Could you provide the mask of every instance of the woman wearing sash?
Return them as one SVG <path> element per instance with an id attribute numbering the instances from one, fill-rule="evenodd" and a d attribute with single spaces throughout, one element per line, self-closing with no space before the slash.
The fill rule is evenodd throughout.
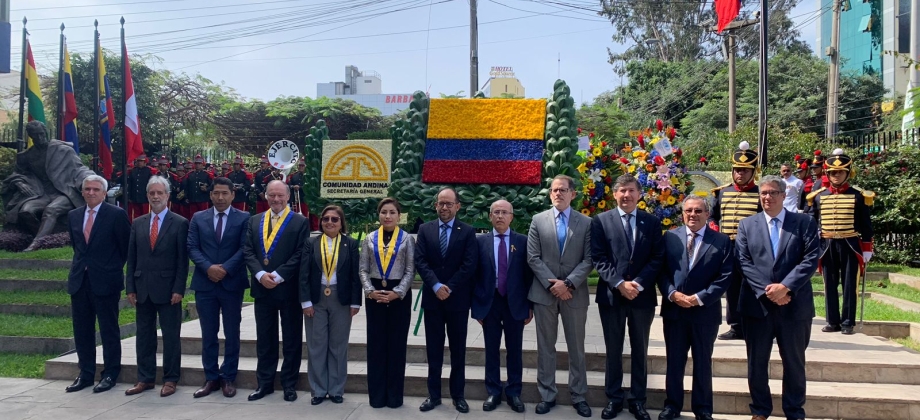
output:
<path id="1" fill-rule="evenodd" d="M 312 392 L 311 405 L 319 405 L 328 396 L 333 403 L 342 403 L 347 373 L 347 353 L 352 317 L 358 313 L 361 305 L 362 290 L 358 274 L 359 254 L 359 242 L 348 236 L 343 210 L 338 206 L 330 205 L 323 209 L 320 220 L 323 234 L 309 239 L 305 244 L 301 260 L 300 297 L 305 317 L 306 340 L 308 347 L 308 377 Z"/>
<path id="2" fill-rule="evenodd" d="M 402 208 L 398 201 L 390 197 L 382 199 L 378 206 L 378 214 L 381 227 L 367 236 L 362 245 L 359 273 L 367 302 L 367 337 L 368 389 L 370 405 L 375 408 L 387 407 L 396 408 L 402 406 L 406 364 L 407 338 L 409 329 L 412 298 L 411 285 L 415 275 L 414 262 L 415 239 L 397 226 Z"/>

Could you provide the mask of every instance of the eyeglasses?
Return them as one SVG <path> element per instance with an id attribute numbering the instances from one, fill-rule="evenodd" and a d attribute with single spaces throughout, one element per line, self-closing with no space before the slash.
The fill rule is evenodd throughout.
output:
<path id="1" fill-rule="evenodd" d="M 685 213 L 692 214 L 701 214 L 705 212 L 705 210 L 701 209 L 687 209 L 682 211 Z"/>
<path id="2" fill-rule="evenodd" d="M 782 194 L 784 194 L 784 192 L 780 191 L 761 191 L 760 194 L 761 197 L 765 197 L 769 196 L 772 197 L 776 197 Z"/>
<path id="3" fill-rule="evenodd" d="M 565 194 L 573 190 L 569 189 L 570 188 L 556 188 L 554 189 L 550 189 L 551 193 L 558 194 Z"/>
<path id="4" fill-rule="evenodd" d="M 453 206 L 457 202 L 437 202 L 436 205 L 436 207 L 441 208 L 449 208 Z"/>
<path id="5" fill-rule="evenodd" d="M 330 223 L 328 222 L 334 223 L 338 223 L 340 220 L 340 218 L 336 216 L 327 216 L 329 217 L 324 217 L 320 220 L 324 223 Z"/>
<path id="6" fill-rule="evenodd" d="M 499 210 L 495 211 L 492 211 L 491 214 L 497 217 L 504 217 L 512 214 L 513 213 L 503 210 Z"/>

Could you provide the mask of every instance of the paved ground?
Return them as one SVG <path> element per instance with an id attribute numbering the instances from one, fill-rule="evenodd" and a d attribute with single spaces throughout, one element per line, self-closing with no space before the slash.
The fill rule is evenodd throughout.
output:
<path id="1" fill-rule="evenodd" d="M 570 420 L 579 418 L 570 407 L 557 406 L 548 415 L 535 415 L 532 403 L 523 414 L 513 413 L 506 404 L 489 413 L 481 412 L 481 401 L 470 401 L 471 413 L 461 415 L 451 407 L 443 405 L 431 412 L 421 413 L 417 408 L 424 398 L 406 397 L 404 406 L 398 409 L 373 409 L 366 403 L 366 395 L 346 394 L 344 403 L 339 405 L 327 401 L 318 406 L 311 406 L 306 395 L 302 392 L 299 399 L 292 403 L 284 402 L 279 391 L 257 402 L 248 402 L 244 393 L 231 399 L 225 398 L 218 393 L 202 399 L 193 399 L 193 387 L 179 387 L 176 394 L 167 398 L 160 398 L 157 391 L 150 391 L 134 396 L 125 396 L 123 391 L 128 388 L 128 384 L 120 384 L 113 390 L 100 394 L 93 394 L 90 389 L 68 394 L 63 391 L 70 381 L 0 378 L 0 418 L 7 420 L 35 419 L 72 420 L 187 419 L 191 420 L 218 419 L 224 420 L 269 418 L 275 420 L 318 418 L 325 420 L 347 419 L 356 420 L 395 419 L 419 419 L 432 420 L 465 419 L 489 420 L 508 419 Z M 749 419 L 750 416 L 715 415 L 715 419 L 732 420 Z M 600 407 L 593 407 L 593 418 L 600 418 Z M 621 413 L 617 418 L 632 419 L 628 413 Z M 652 417 L 657 418 L 658 411 L 650 410 Z"/>

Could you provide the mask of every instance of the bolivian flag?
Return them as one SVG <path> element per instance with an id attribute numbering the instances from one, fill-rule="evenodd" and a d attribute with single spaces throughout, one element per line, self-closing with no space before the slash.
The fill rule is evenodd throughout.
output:
<path id="1" fill-rule="evenodd" d="M 546 100 L 540 99 L 431 99 L 430 104 L 428 130 L 422 174 L 422 181 L 428 183 L 504 184 L 535 185 L 541 183 L 542 161 L 546 115 Z"/>
<path id="2" fill-rule="evenodd" d="M 26 87 L 26 96 L 28 104 L 27 113 L 27 121 L 31 121 L 35 120 L 46 123 L 44 112 L 43 103 L 40 90 L 40 86 L 30 42 L 27 39 L 26 43 L 27 63 L 25 71 Z M 33 143 L 31 138 L 27 138 L 27 147 L 31 147 Z"/>

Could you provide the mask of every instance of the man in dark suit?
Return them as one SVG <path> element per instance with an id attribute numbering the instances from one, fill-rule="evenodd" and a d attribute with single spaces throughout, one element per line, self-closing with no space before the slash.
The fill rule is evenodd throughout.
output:
<path id="1" fill-rule="evenodd" d="M 132 225 L 128 250 L 126 289 L 127 299 L 136 309 L 137 334 L 136 339 L 137 373 L 137 384 L 125 391 L 125 395 L 134 395 L 153 388 L 156 379 L 157 329 L 158 322 L 163 336 L 163 386 L 160 393 L 162 398 L 175 393 L 180 374 L 181 358 L 180 331 L 183 315 L 181 303 L 184 295 L 189 268 L 187 250 L 188 220 L 167 209 L 169 194 L 169 182 L 163 177 L 151 177 L 146 187 L 146 194 L 151 212 L 135 219 Z"/>
<path id="2" fill-rule="evenodd" d="M 722 316 L 721 297 L 730 283 L 734 264 L 733 244 L 727 235 L 706 228 L 706 222 L 710 215 L 709 203 L 700 196 L 690 195 L 682 202 L 682 216 L 685 227 L 668 231 L 664 238 L 665 253 L 664 270 L 658 283 L 662 298 L 661 315 L 663 319 L 667 358 L 665 406 L 659 416 L 659 420 L 671 420 L 680 416 L 684 398 L 684 388 L 683 383 L 688 351 L 693 351 L 693 380 L 691 406 L 697 420 L 712 420 L 713 406 L 712 377 L 712 354 Z"/>
<path id="3" fill-rule="evenodd" d="M 266 185 L 265 193 L 270 209 L 250 218 L 248 237 L 243 246 L 243 253 L 247 267 L 252 275 L 251 294 L 255 301 L 255 310 L 257 341 L 257 372 L 258 388 L 247 397 L 251 402 L 274 392 L 274 384 L 279 355 L 279 341 L 278 332 L 280 315 L 283 359 L 280 380 L 286 401 L 293 401 L 297 399 L 296 387 L 302 358 L 303 318 L 299 297 L 299 273 L 301 253 L 309 231 L 304 217 L 291 211 L 288 206 L 291 191 L 282 181 L 271 181 Z"/>
<path id="4" fill-rule="evenodd" d="M 628 410 L 639 420 L 650 420 L 645 405 L 647 398 L 647 354 L 650 330 L 657 302 L 655 287 L 659 270 L 663 261 L 663 240 L 661 223 L 658 218 L 644 211 L 637 210 L 640 193 L 638 181 L 632 175 L 622 175 L 615 180 L 613 189 L 618 208 L 602 213 L 594 218 L 591 225 L 591 239 L 592 259 L 599 275 L 596 298 L 606 346 L 605 393 L 609 401 L 602 413 L 602 419 L 612 419 L 623 409 L 624 402 L 628 403 Z M 623 371 L 622 363 L 624 339 L 627 331 L 627 321 L 631 352 L 630 390 L 628 397 L 622 389 Z"/>
<path id="5" fill-rule="evenodd" d="M 69 233 L 74 253 L 71 268 L 68 278 L 67 291 L 71 296 L 74 339 L 80 372 L 75 381 L 66 388 L 67 392 L 78 391 L 91 385 L 95 376 L 96 360 L 95 324 L 97 320 L 103 348 L 104 367 L 100 382 L 94 387 L 93 392 L 103 392 L 112 388 L 115 384 L 121 369 L 121 349 L 118 319 L 118 305 L 124 285 L 124 267 L 127 257 L 130 224 L 126 213 L 120 208 L 104 203 L 108 185 L 105 179 L 96 175 L 89 175 L 82 182 L 82 196 L 87 204 L 68 212 Z"/>
<path id="6" fill-rule="evenodd" d="M 483 404 L 483 411 L 491 411 L 501 404 L 502 396 L 500 349 L 503 331 L 505 336 L 508 380 L 504 392 L 513 411 L 521 413 L 525 408 L 521 398 L 523 366 L 522 355 L 524 326 L 530 323 L 533 317 L 532 304 L 527 298 L 534 276 L 526 258 L 527 236 L 511 231 L 510 224 L 513 219 L 513 207 L 507 200 L 498 200 L 491 205 L 489 217 L 493 227 L 492 232 L 477 237 L 479 253 L 478 267 L 474 281 L 475 286 L 472 303 L 472 317 L 482 325 L 485 342 L 486 359 L 485 383 L 488 397 Z"/>
<path id="7" fill-rule="evenodd" d="M 475 234 L 472 227 L 455 219 L 461 206 L 456 193 L 453 189 L 445 188 L 438 193 L 435 204 L 439 220 L 428 222 L 420 227 L 417 236 L 415 263 L 417 271 L 424 283 L 422 288 L 428 371 L 427 381 L 429 396 L 419 407 L 422 412 L 430 411 L 441 404 L 441 376 L 444 354 L 445 328 L 451 355 L 450 392 L 454 405 L 459 412 L 465 413 L 470 410 L 464 396 L 467 325 L 471 305 L 472 279 L 476 266 L 478 252 Z"/>
<path id="8" fill-rule="evenodd" d="M 815 310 L 810 279 L 817 269 L 819 242 L 816 221 L 809 215 L 787 212 L 783 207 L 785 184 L 781 177 L 767 176 L 759 184 L 760 200 L 764 211 L 741 220 L 736 240 L 737 252 L 744 277 L 739 303 L 739 310 L 743 316 L 746 329 L 745 339 L 748 359 L 748 380 L 752 403 L 750 407 L 754 420 L 764 420 L 771 415 L 773 406 L 769 383 L 769 364 L 774 338 L 777 342 L 783 367 L 782 406 L 786 419 L 805 419 L 804 405 L 806 396 L 805 351 L 809 342 Z"/>
<path id="9" fill-rule="evenodd" d="M 231 206 L 235 196 L 234 182 L 227 178 L 219 177 L 212 182 L 210 197 L 214 207 L 195 214 L 192 219 L 188 236 L 188 253 L 195 266 L 191 286 L 194 291 L 202 334 L 202 362 L 205 375 L 205 384 L 194 393 L 195 398 L 203 397 L 220 388 L 225 397 L 232 397 L 236 395 L 235 381 L 239 362 L 241 312 L 244 292 L 249 286 L 243 255 L 243 246 L 248 238 L 247 231 L 250 214 Z M 218 334 L 222 318 L 225 340 L 224 362 L 218 366 L 219 344 Z"/>

